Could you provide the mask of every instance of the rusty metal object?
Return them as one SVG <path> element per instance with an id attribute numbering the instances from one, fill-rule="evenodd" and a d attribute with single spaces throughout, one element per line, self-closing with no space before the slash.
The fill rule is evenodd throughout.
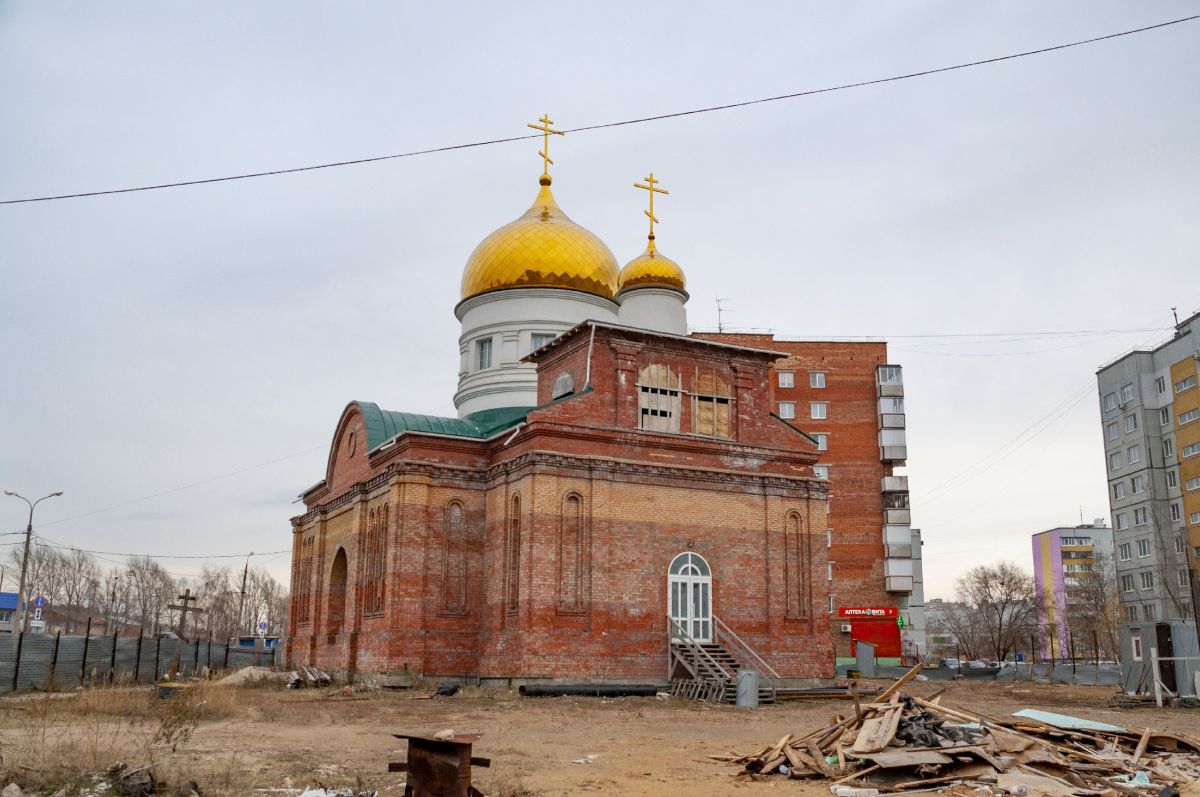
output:
<path id="1" fill-rule="evenodd" d="M 481 792 L 471 785 L 472 766 L 490 767 L 490 759 L 471 756 L 472 744 L 480 738 L 480 734 L 459 734 L 449 739 L 438 739 L 431 735 L 392 734 L 397 738 L 408 741 L 408 762 L 393 762 L 388 765 L 388 772 L 407 772 L 407 780 L 404 793 L 405 797 L 482 797 Z"/>

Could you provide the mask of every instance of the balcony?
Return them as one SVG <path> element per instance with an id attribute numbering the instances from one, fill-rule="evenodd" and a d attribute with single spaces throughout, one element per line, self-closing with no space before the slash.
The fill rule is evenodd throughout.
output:
<path id="1" fill-rule="evenodd" d="M 882 478 L 882 492 L 887 493 L 905 493 L 909 492 L 907 476 L 886 476 Z"/>
<path id="2" fill-rule="evenodd" d="M 889 559 L 911 559 L 913 550 L 911 544 L 887 544 L 885 547 L 885 557 Z"/>
<path id="3" fill-rule="evenodd" d="M 885 429 L 905 429 L 905 415 L 888 413 L 879 415 L 879 427 Z"/>
<path id="4" fill-rule="evenodd" d="M 907 525 L 911 524 L 911 511 L 907 508 L 884 508 L 884 520 L 886 524 Z"/>
<path id="5" fill-rule="evenodd" d="M 887 592 L 910 593 L 913 591 L 913 577 L 909 576 L 885 576 L 885 589 Z"/>
<path id="6" fill-rule="evenodd" d="M 910 498 L 907 492 L 900 493 L 887 493 L 883 494 L 883 505 L 885 509 L 910 509 Z"/>
<path id="7" fill-rule="evenodd" d="M 885 525 L 883 528 L 883 540 L 885 545 L 911 545 L 912 537 L 912 533 L 911 528 L 907 525 Z"/>
<path id="8" fill-rule="evenodd" d="M 901 367 L 897 365 L 879 365 L 877 369 L 877 396 L 882 397 L 903 397 L 904 393 Z"/>

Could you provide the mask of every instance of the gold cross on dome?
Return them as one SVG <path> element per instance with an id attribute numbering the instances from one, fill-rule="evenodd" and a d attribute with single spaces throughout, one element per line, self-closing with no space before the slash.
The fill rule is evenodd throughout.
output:
<path id="1" fill-rule="evenodd" d="M 565 135 L 563 131 L 555 130 L 551 128 L 553 121 L 548 117 L 547 113 L 537 120 L 543 124 L 539 125 L 528 122 L 527 127 L 543 132 L 543 149 L 538 153 L 544 160 L 543 176 L 548 176 L 548 166 L 555 163 L 549 156 L 549 147 L 548 143 L 550 134 Z"/>
<path id="2" fill-rule="evenodd" d="M 659 221 L 654 214 L 654 197 L 655 193 L 660 193 L 665 195 L 669 194 L 669 191 L 656 187 L 659 182 L 655 177 L 651 171 L 645 179 L 647 184 L 635 183 L 634 187 L 648 191 L 649 195 L 649 209 L 643 212 L 650 219 L 649 234 L 650 239 L 653 240 L 654 236 L 654 224 Z"/>

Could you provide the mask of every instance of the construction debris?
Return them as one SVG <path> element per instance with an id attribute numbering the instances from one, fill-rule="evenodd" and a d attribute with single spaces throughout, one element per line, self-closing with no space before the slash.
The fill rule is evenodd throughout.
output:
<path id="1" fill-rule="evenodd" d="M 919 672 L 918 666 L 871 702 L 856 706 L 856 716 L 835 717 L 832 725 L 798 737 L 788 734 L 771 746 L 751 755 L 711 756 L 713 760 L 742 765 L 738 778 L 758 780 L 776 777 L 827 780 L 833 793 L 851 797 L 918 791 L 940 791 L 963 785 L 980 794 L 1007 794 L 1028 797 L 1070 797 L 1080 795 L 1165 797 L 1200 779 L 1200 739 L 1146 728 L 1128 728 L 1032 710 L 1021 711 L 1008 721 L 995 719 L 902 693 L 899 689 Z"/>
<path id="2" fill-rule="evenodd" d="M 329 674 L 317 668 L 301 664 L 296 671 L 289 673 L 287 683 L 288 688 L 303 688 L 307 686 L 329 686 L 333 681 Z"/>
<path id="3" fill-rule="evenodd" d="M 108 769 L 107 774 L 112 784 L 112 790 L 123 797 L 151 797 L 160 789 L 152 764 L 134 768 L 130 768 L 123 763 L 118 762 Z"/>

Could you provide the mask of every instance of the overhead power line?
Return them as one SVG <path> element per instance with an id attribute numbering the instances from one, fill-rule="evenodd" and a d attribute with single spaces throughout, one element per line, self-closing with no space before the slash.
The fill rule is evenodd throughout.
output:
<path id="1" fill-rule="evenodd" d="M 135 557 L 148 557 L 154 559 L 192 559 L 201 560 L 205 559 L 242 558 L 267 556 L 286 553 L 290 553 L 291 549 L 263 552 L 255 552 L 231 554 L 190 555 L 156 554 L 92 550 L 62 543 L 45 537 L 39 534 L 37 537 L 40 543 L 49 547 L 65 550 L 80 551 L 86 553 L 98 555 Z"/>
<path id="2" fill-rule="evenodd" d="M 1200 19 L 1200 14 L 1143 27 L 1061 44 L 915 72 L 820 88 L 687 110 L 565 129 L 563 133 L 579 133 L 708 113 L 906 80 L 1028 57 L 1142 33 Z M 6 200 L 0 200 L 0 205 L 40 202 L 146 191 L 273 176 L 385 161 L 467 149 L 538 138 L 541 134 L 493 138 L 480 141 L 432 147 L 401 153 L 297 167 L 261 171 L 220 177 L 163 183 L 143 186 Z"/>

